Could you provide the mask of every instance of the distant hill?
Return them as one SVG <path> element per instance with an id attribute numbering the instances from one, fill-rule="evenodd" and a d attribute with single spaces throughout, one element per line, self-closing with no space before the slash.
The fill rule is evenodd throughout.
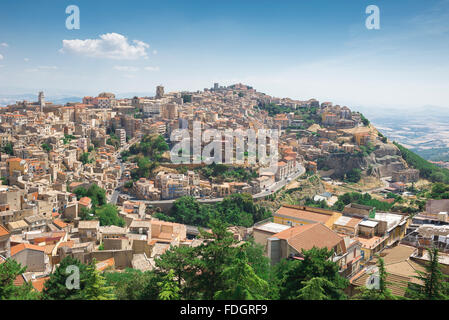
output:
<path id="1" fill-rule="evenodd" d="M 37 94 L 33 94 L 24 94 L 10 95 L 0 94 L 0 106 L 5 106 L 16 103 L 17 101 L 21 101 L 25 100 L 33 102 L 33 101 L 37 101 Z M 45 97 L 45 100 L 51 102 L 55 104 L 59 104 L 63 105 L 69 102 L 82 102 L 83 97 L 79 96 L 57 95 L 50 95 Z"/>
<path id="2" fill-rule="evenodd" d="M 414 149 L 409 149 L 412 151 L 429 161 L 433 161 L 438 162 L 438 161 L 449 162 L 449 148 L 442 148 L 422 149 L 416 149 L 412 148 Z"/>
<path id="3" fill-rule="evenodd" d="M 403 158 L 407 163 L 410 166 L 420 171 L 420 176 L 423 178 L 428 179 L 433 182 L 442 182 L 449 183 L 449 170 L 447 169 L 441 168 L 429 162 L 417 154 L 411 151 L 398 143 L 394 142 L 394 144 L 398 147 L 401 152 Z"/>

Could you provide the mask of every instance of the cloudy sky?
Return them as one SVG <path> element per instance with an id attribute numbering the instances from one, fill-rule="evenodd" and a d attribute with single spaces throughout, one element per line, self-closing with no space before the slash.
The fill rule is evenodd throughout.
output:
<path id="1" fill-rule="evenodd" d="M 227 85 L 238 82 L 246 83 L 263 92 L 277 96 L 304 99 L 315 98 L 351 106 L 419 108 L 430 105 L 449 108 L 449 0 L 337 0 L 302 0 L 282 1 L 244 0 L 213 1 L 199 0 L 129 1 L 1 0 L 0 8 L 0 92 L 4 94 L 31 93 L 44 90 L 53 94 L 65 94 L 88 95 L 107 90 L 115 93 L 142 92 L 153 93 L 156 85 L 163 84 L 167 90 L 197 90 L 212 86 L 215 81 Z M 80 30 L 66 29 L 66 7 L 75 3 L 80 8 Z M 373 4 L 380 8 L 380 30 L 368 30 L 365 25 L 367 6 Z"/>

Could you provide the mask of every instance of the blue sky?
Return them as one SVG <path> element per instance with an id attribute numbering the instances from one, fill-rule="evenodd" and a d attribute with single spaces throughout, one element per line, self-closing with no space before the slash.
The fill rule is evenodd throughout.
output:
<path id="1" fill-rule="evenodd" d="M 152 93 L 156 85 L 163 84 L 167 90 L 197 90 L 212 86 L 214 81 L 227 85 L 238 82 L 246 83 L 263 92 L 278 96 L 302 99 L 317 98 L 351 106 L 416 108 L 430 105 L 449 107 L 449 0 L 443 0 L 371 0 L 328 0 L 262 1 L 258 0 L 220 1 L 187 0 L 177 1 L 101 1 L 59 1 L 1 0 L 0 6 L 0 89 L 2 94 L 28 93 L 43 90 L 52 94 L 91 95 L 105 90 L 117 93 L 145 92 Z M 369 30 L 365 27 L 366 7 L 372 4 L 380 8 L 380 30 Z M 66 7 L 73 4 L 80 8 L 80 30 L 66 30 Z M 98 47 L 88 48 L 93 42 Z"/>

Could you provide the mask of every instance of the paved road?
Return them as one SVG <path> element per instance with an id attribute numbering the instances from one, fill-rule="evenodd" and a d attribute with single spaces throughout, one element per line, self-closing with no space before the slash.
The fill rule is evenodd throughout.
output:
<path id="1" fill-rule="evenodd" d="M 292 179 L 290 180 L 292 181 L 296 179 L 300 176 L 304 174 L 306 170 L 305 169 L 304 167 L 298 164 L 297 167 L 298 171 L 289 176 L 285 179 L 277 182 L 272 185 L 268 188 L 268 191 L 263 191 L 257 194 L 253 195 L 253 198 L 256 199 L 264 197 L 273 193 L 274 193 L 282 188 L 289 183 L 288 179 Z"/>
<path id="2" fill-rule="evenodd" d="M 292 181 L 296 179 L 302 175 L 306 172 L 305 168 L 301 165 L 297 163 L 297 171 L 289 176 L 285 179 L 279 181 L 268 187 L 268 191 L 265 190 L 257 194 L 253 195 L 253 198 L 256 199 L 262 198 L 276 192 L 282 188 L 289 183 L 289 178 Z M 118 197 L 120 193 L 120 190 L 123 185 L 121 181 L 121 177 L 123 173 L 124 169 L 124 165 L 121 160 L 117 158 L 117 163 L 121 166 L 119 182 L 117 186 L 111 196 L 109 202 L 116 205 Z M 143 202 L 150 205 L 159 205 L 173 203 L 177 199 L 165 200 L 152 201 L 146 200 L 140 200 L 133 197 L 129 199 Z M 134 142 L 132 140 L 117 151 L 117 157 L 122 152 L 129 149 Z M 211 203 L 223 201 L 223 198 L 204 199 L 198 199 L 199 202 Z"/>
<path id="3" fill-rule="evenodd" d="M 121 160 L 122 159 L 118 159 L 118 155 L 125 150 L 128 150 L 131 145 L 132 144 L 126 144 L 124 147 L 120 148 L 117 152 L 117 162 L 120 166 L 120 170 L 119 181 L 117 185 L 117 186 L 112 194 L 110 199 L 109 202 L 115 205 L 117 203 L 118 195 L 120 194 L 120 190 L 123 185 L 122 181 L 121 183 L 121 178 L 125 167 Z"/>
<path id="4" fill-rule="evenodd" d="M 305 168 L 298 164 L 298 171 L 289 176 L 285 179 L 277 182 L 269 187 L 267 191 L 263 191 L 257 194 L 254 194 L 253 197 L 255 199 L 259 199 L 267 196 L 274 193 L 282 188 L 289 183 L 288 179 L 291 178 L 292 181 L 296 179 L 305 173 Z M 141 200 L 134 198 L 130 199 L 133 200 L 143 202 L 149 205 L 154 205 L 154 206 L 173 203 L 177 199 L 165 200 L 152 201 L 146 200 Z M 223 201 L 223 198 L 214 198 L 210 199 L 204 198 L 202 199 L 196 199 L 200 202 L 207 203 L 211 203 Z"/>

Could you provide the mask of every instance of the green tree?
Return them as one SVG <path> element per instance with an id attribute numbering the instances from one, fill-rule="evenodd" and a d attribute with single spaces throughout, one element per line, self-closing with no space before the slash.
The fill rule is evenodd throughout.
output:
<path id="1" fill-rule="evenodd" d="M 90 264 L 86 265 L 74 258 L 68 256 L 61 261 L 60 265 L 56 268 L 55 272 L 51 274 L 50 279 L 44 283 L 43 298 L 47 300 L 109 300 L 114 298 L 112 287 L 106 285 L 106 280 L 96 268 L 94 259 Z M 76 283 L 78 279 L 72 277 L 79 273 L 79 283 Z"/>
<path id="2" fill-rule="evenodd" d="M 208 208 L 198 202 L 195 198 L 189 196 L 185 196 L 176 200 L 173 204 L 173 206 L 170 212 L 170 216 L 174 218 L 176 222 L 189 225 L 204 226 L 208 224 L 210 217 L 210 212 Z"/>
<path id="3" fill-rule="evenodd" d="M 424 178 L 429 179 L 433 182 L 440 182 L 449 183 L 449 169 L 441 168 L 429 162 L 418 155 L 399 144 L 395 142 L 394 143 L 400 151 L 403 159 L 407 162 L 408 165 L 417 169 L 420 171 L 420 177 Z"/>
<path id="4" fill-rule="evenodd" d="M 145 274 L 138 270 L 128 268 L 120 272 L 106 272 L 105 275 L 107 285 L 114 288 L 114 293 L 118 301 L 119 300 L 138 300 L 144 288 L 146 280 L 143 275 Z"/>
<path id="5" fill-rule="evenodd" d="M 143 272 L 139 270 L 128 268 L 121 272 L 106 272 L 104 275 L 107 281 L 106 285 L 112 287 L 117 300 L 156 300 L 159 294 L 159 290 L 157 283 L 161 281 L 161 277 L 153 271 L 149 271 Z"/>
<path id="6" fill-rule="evenodd" d="M 326 248 L 319 249 L 315 247 L 311 249 L 302 251 L 303 261 L 294 261 L 291 266 L 283 277 L 281 282 L 280 293 L 280 298 L 285 300 L 288 299 L 297 299 L 302 294 L 309 291 L 307 289 L 300 291 L 307 285 L 314 287 L 320 284 L 324 290 L 324 293 L 327 299 L 338 300 L 347 298 L 343 291 L 349 284 L 347 280 L 339 275 L 339 268 L 337 264 L 329 259 L 333 256 L 333 251 Z M 309 283 L 312 278 L 322 278 L 328 281 L 315 280 Z"/>
<path id="7" fill-rule="evenodd" d="M 350 182 L 356 183 L 360 181 L 361 179 L 361 170 L 356 168 L 352 168 L 346 175 L 346 180 Z"/>
<path id="8" fill-rule="evenodd" d="M 178 247 L 174 247 L 167 251 L 158 258 L 155 262 L 157 267 L 163 272 L 167 273 L 172 271 L 177 281 L 179 286 L 181 287 L 182 282 L 189 281 L 193 277 L 195 272 L 192 268 L 196 262 L 196 256 L 194 248 L 190 247 L 185 247 L 182 246 Z"/>
<path id="9" fill-rule="evenodd" d="M 379 288 L 369 288 L 363 287 L 365 288 L 360 289 L 360 293 L 355 296 L 354 299 L 369 300 L 395 300 L 399 298 L 392 294 L 391 290 L 386 286 L 390 284 L 387 280 L 388 273 L 386 272 L 385 267 L 384 261 L 382 258 L 378 257 Z"/>
<path id="10" fill-rule="evenodd" d="M 406 295 L 414 299 L 423 300 L 445 300 L 449 299 L 449 285 L 448 281 L 449 277 L 442 273 L 439 261 L 439 253 L 437 248 L 428 249 L 429 262 L 425 265 L 425 272 L 417 271 L 418 276 L 414 277 L 423 283 L 420 285 L 411 283 L 407 289 Z"/>
<path id="11" fill-rule="evenodd" d="M 192 284 L 192 289 L 196 289 L 200 294 L 201 298 L 210 300 L 214 298 L 216 292 L 227 289 L 226 279 L 223 275 L 223 271 L 234 262 L 235 255 L 236 251 L 235 246 L 237 242 L 233 237 L 232 233 L 227 231 L 227 225 L 220 221 L 216 220 L 212 220 L 210 224 L 213 233 L 210 233 L 200 229 L 200 237 L 205 240 L 201 245 L 195 248 L 195 253 L 200 259 L 196 260 L 192 267 L 196 270 L 197 275 L 195 280 Z"/>
<path id="12" fill-rule="evenodd" d="M 50 145 L 47 143 L 43 143 L 41 146 L 43 150 L 47 152 L 48 153 L 52 150 Z"/>
<path id="13" fill-rule="evenodd" d="M 163 277 L 162 281 L 158 283 L 158 284 L 160 288 L 159 299 L 162 300 L 178 300 L 180 299 L 180 295 L 179 293 L 180 289 L 178 284 L 175 280 L 174 277 L 175 279 L 174 271 L 170 270 L 167 275 Z"/>
<path id="14" fill-rule="evenodd" d="M 81 290 L 80 298 L 83 300 L 114 300 L 115 296 L 113 292 L 113 286 L 106 286 L 106 280 L 102 274 L 96 268 L 94 259 L 91 264 L 87 264 L 86 273 L 87 277 L 81 279 L 81 283 L 85 286 L 83 290 Z"/>
<path id="15" fill-rule="evenodd" d="M 232 225 L 251 227 L 254 223 L 270 217 L 271 213 L 267 210 L 254 203 L 254 201 L 251 195 L 245 193 L 243 194 L 232 194 L 231 196 L 224 198 L 222 202 L 216 204 L 215 217 L 220 219 Z"/>
<path id="16" fill-rule="evenodd" d="M 79 271 L 80 280 L 88 277 L 87 274 L 87 266 L 83 264 L 78 260 L 69 256 L 61 261 L 60 265 L 56 268 L 55 272 L 51 274 L 50 279 L 45 282 L 43 292 L 43 299 L 48 300 L 81 300 L 81 291 L 84 290 L 85 282 L 80 284 L 79 289 L 76 289 L 76 286 L 72 287 L 65 285 L 68 280 L 70 284 L 70 279 L 67 278 L 73 274 L 73 271 L 68 267 L 70 266 L 77 267 Z"/>
<path id="17" fill-rule="evenodd" d="M 216 291 L 214 298 L 222 300 L 259 300 L 267 298 L 268 288 L 268 283 L 257 275 L 252 267 L 248 264 L 248 260 L 244 248 L 240 248 L 232 264 L 223 269 L 222 276 L 225 279 L 224 282 L 225 289 Z"/>
<path id="18" fill-rule="evenodd" d="M 96 218 L 95 214 L 95 210 L 93 209 L 89 209 L 85 207 L 81 207 L 79 216 L 81 220 L 85 220 L 83 221 L 90 220 L 95 220 Z"/>
<path id="19" fill-rule="evenodd" d="M 115 205 L 111 204 L 105 204 L 95 210 L 95 214 L 98 218 L 101 226 L 107 226 L 114 225 L 122 227 L 126 224 L 123 218 L 119 217 L 118 213 L 118 209 Z"/>
<path id="20" fill-rule="evenodd" d="M 9 142 L 3 147 L 2 151 L 7 154 L 13 156 L 14 154 L 13 148 L 13 144 Z"/>
<path id="21" fill-rule="evenodd" d="M 34 300 L 39 299 L 39 293 L 35 291 L 31 283 L 30 282 L 26 282 L 19 286 L 14 285 L 14 281 L 17 277 L 22 275 L 26 271 L 26 267 L 22 267 L 20 263 L 12 259 L 6 259 L 6 261 L 0 264 L 0 300 Z"/>
<path id="22" fill-rule="evenodd" d="M 77 188 L 73 191 L 77 196 L 78 200 L 82 198 L 83 197 L 88 197 L 91 199 L 93 208 L 94 207 L 99 206 L 106 204 L 106 191 L 95 184 L 92 184 L 87 190 L 83 187 L 79 187 Z"/>
<path id="23" fill-rule="evenodd" d="M 329 300 L 329 298 L 326 294 L 326 288 L 330 288 L 334 286 L 330 281 L 325 278 L 321 277 L 315 277 L 303 282 L 303 287 L 299 291 L 297 298 L 299 300 Z"/>
<path id="24" fill-rule="evenodd" d="M 80 158 L 80 160 L 85 166 L 85 164 L 93 162 L 92 158 L 91 160 L 90 158 L 90 154 L 87 152 L 86 152 L 82 154 Z"/>

